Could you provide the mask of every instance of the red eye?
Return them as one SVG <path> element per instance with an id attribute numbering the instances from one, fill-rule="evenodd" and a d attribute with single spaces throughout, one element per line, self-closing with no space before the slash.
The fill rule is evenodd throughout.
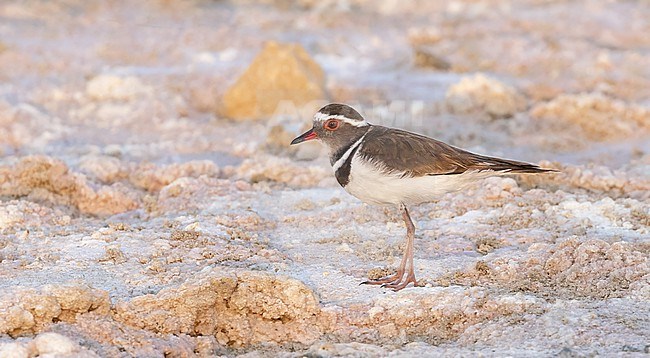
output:
<path id="1" fill-rule="evenodd" d="M 327 120 L 329 121 L 325 122 L 324 127 L 329 130 L 335 130 L 339 128 L 340 122 L 337 120 Z"/>

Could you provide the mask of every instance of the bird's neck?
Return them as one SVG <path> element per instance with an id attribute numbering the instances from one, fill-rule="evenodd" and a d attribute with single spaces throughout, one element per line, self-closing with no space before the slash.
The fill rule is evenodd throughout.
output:
<path id="1" fill-rule="evenodd" d="M 368 126 L 368 129 L 360 133 L 356 136 L 352 138 L 349 142 L 344 145 L 337 148 L 329 148 L 329 154 L 330 164 L 333 166 L 357 141 L 369 132 L 372 128 L 372 126 Z"/>

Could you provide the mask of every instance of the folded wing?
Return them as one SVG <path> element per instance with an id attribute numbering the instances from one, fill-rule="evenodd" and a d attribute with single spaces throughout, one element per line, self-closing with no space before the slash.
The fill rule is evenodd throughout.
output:
<path id="1" fill-rule="evenodd" d="M 429 175 L 453 175 L 460 174 L 470 171 L 489 171 L 505 173 L 533 173 L 550 172 L 555 170 L 544 169 L 532 164 L 511 160 L 485 156 L 465 151 L 428 137 L 402 130 L 378 126 L 374 126 L 367 134 L 363 145 L 359 150 L 359 154 L 365 159 L 370 161 L 386 172 L 398 174 L 404 177 L 415 177 Z M 382 158 L 381 163 L 375 158 Z"/>

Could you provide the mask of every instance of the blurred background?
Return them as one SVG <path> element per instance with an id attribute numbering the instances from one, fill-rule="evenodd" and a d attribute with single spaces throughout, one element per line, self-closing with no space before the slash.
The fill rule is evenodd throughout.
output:
<path id="1" fill-rule="evenodd" d="M 89 3 L 82 1 L 4 1 L 0 6 L 0 131 L 0 149 L 5 156 L 45 153 L 71 162 L 87 154 L 120 155 L 123 160 L 176 161 L 186 158 L 209 158 L 221 165 L 232 164 L 258 150 L 305 159 L 316 158 L 317 145 L 296 149 L 285 149 L 286 140 L 307 125 L 318 106 L 331 101 L 355 105 L 371 122 L 414 130 L 469 149 L 531 161 L 554 160 L 573 164 L 595 162 L 616 168 L 647 153 L 650 97 L 650 9 L 644 1 L 448 1 L 300 1 L 155 1 L 133 2 L 107 1 Z"/>

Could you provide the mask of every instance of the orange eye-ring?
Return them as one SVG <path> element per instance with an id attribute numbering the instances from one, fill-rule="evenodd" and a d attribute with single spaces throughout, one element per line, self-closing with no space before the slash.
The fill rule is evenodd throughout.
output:
<path id="1" fill-rule="evenodd" d="M 338 129 L 340 125 L 340 122 L 337 120 L 332 119 L 325 122 L 324 127 L 325 128 L 329 130 L 333 131 Z"/>

